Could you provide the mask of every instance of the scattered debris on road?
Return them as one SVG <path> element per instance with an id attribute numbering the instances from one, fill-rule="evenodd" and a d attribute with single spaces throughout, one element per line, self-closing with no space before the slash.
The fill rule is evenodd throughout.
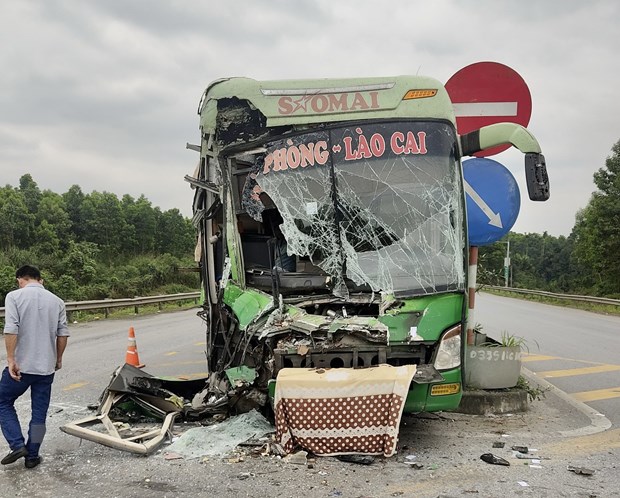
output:
<path id="1" fill-rule="evenodd" d="M 501 457 L 499 457 L 490 453 L 486 453 L 482 455 L 481 454 L 480 459 L 487 463 L 491 464 L 496 465 L 510 466 L 510 463 L 508 461 Z"/>
<path id="2" fill-rule="evenodd" d="M 274 432 L 274 428 L 264 416 L 254 410 L 247 413 L 231 417 L 222 422 L 208 426 L 191 428 L 184 433 L 166 449 L 166 453 L 176 453 L 185 458 L 198 458 L 206 456 L 225 456 L 229 454 L 240 444 L 252 438 L 261 437 Z M 270 442 L 267 437 L 263 442 L 263 446 Z"/>
<path id="3" fill-rule="evenodd" d="M 375 462 L 375 457 L 370 455 L 365 455 L 353 454 L 351 455 L 340 455 L 336 457 L 340 461 L 359 464 L 364 465 L 370 465 Z"/>
<path id="4" fill-rule="evenodd" d="M 595 471 L 584 467 L 577 467 L 570 465 L 568 467 L 567 465 L 567 470 L 579 475 L 589 476 L 593 475 Z"/>
<path id="5" fill-rule="evenodd" d="M 381 365 L 358 370 L 310 368 L 281 369 L 274 398 L 275 428 L 259 413 L 272 414 L 267 392 L 256 387 L 257 371 L 246 366 L 225 369 L 222 376 L 213 374 L 199 379 L 185 380 L 156 377 L 135 366 L 126 363 L 114 372 L 109 384 L 102 394 L 96 414 L 61 426 L 63 432 L 113 448 L 143 455 L 150 454 L 168 438 L 175 421 L 194 422 L 211 427 L 191 429 L 172 445 L 170 451 L 186 456 L 190 448 L 209 456 L 199 433 L 219 434 L 234 447 L 252 437 L 275 431 L 275 438 L 262 453 L 284 456 L 300 449 L 322 456 L 351 455 L 349 462 L 371 464 L 374 460 L 370 455 L 391 456 L 396 453 L 400 421 L 407 390 L 416 372 L 416 365 L 399 366 Z M 260 417 L 262 425 L 258 431 L 249 417 Z M 239 427 L 227 432 L 227 426 L 241 419 Z M 315 396 L 308 398 L 301 394 L 311 387 Z M 339 416 L 342 406 L 349 415 L 345 421 Z M 375 428 L 371 435 L 367 434 L 369 425 Z M 313 431 L 313 438 L 304 436 L 309 431 Z M 375 389 L 369 397 L 369 384 Z M 215 436 L 209 435 L 211 445 Z M 185 443 L 190 436 L 196 439 Z M 243 428 L 249 428 L 247 435 Z"/>
<path id="6" fill-rule="evenodd" d="M 166 381 L 156 378 L 134 366 L 125 364 L 114 372 L 112 379 L 100 398 L 100 404 L 96 414 L 64 425 L 60 428 L 63 432 L 113 448 L 143 455 L 153 452 L 166 438 L 173 425 L 175 419 L 183 410 L 182 394 L 190 385 L 195 389 L 196 381 Z M 142 422 L 143 426 L 133 428 L 130 423 Z M 161 422 L 161 426 L 152 426 L 157 421 Z M 151 426 L 145 429 L 144 422 Z M 182 383 L 189 383 L 181 388 Z"/>

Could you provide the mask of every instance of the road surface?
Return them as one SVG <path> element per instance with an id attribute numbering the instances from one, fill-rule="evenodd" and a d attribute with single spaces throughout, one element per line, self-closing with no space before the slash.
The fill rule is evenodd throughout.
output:
<path id="1" fill-rule="evenodd" d="M 451 414 L 404 416 L 401 423 L 398 454 L 390 458 L 377 458 L 371 466 L 343 462 L 331 457 L 318 458 L 308 465 L 296 465 L 271 455 L 257 456 L 246 454 L 185 460 L 166 460 L 166 445 L 148 457 L 141 457 L 109 448 L 65 434 L 58 429 L 63 425 L 92 414 L 85 406 L 96 401 L 116 367 L 124 362 L 129 327 L 134 326 L 140 362 L 146 365 L 144 370 L 156 375 L 180 375 L 190 378 L 204 375 L 204 327 L 193 310 L 151 316 L 71 325 L 72 335 L 61 370 L 56 379 L 46 438 L 42 448 L 43 464 L 32 470 L 24 469 L 22 462 L 0 467 L 0 496 L 83 498 L 89 496 L 129 498 L 202 497 L 236 498 L 241 497 L 318 497 L 387 498 L 397 496 L 425 498 L 465 496 L 487 497 L 512 496 L 554 497 L 617 496 L 620 488 L 617 463 L 620 459 L 620 433 L 618 429 L 582 437 L 565 437 L 560 432 L 574 430 L 590 423 L 589 419 L 552 394 L 542 401 L 533 403 L 529 412 L 491 417 Z M 509 449 L 510 445 L 527 445 L 544 458 L 539 466 L 517 459 Z M 492 452 L 510 461 L 510 467 L 490 465 L 480 459 L 481 454 Z M 568 472 L 567 465 L 590 468 L 596 473 L 590 477 Z M 23 420 L 27 420 L 29 401 L 26 397 L 16 406 Z M 193 424 L 176 423 L 173 434 L 180 435 Z M 506 443 L 504 448 L 492 447 L 497 440 Z M 0 452 L 9 449 L 1 442 Z"/>
<path id="2" fill-rule="evenodd" d="M 475 322 L 480 323 L 488 336 L 499 339 L 503 331 L 525 338 L 529 351 L 523 358 L 525 367 L 578 400 L 587 404 L 607 417 L 616 427 L 620 427 L 620 317 L 549 305 L 531 301 L 497 296 L 485 293 L 477 293 L 475 304 Z"/>

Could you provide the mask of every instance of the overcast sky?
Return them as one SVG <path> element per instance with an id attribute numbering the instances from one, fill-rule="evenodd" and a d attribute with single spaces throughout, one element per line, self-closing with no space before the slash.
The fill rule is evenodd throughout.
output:
<path id="1" fill-rule="evenodd" d="M 190 217 L 192 193 L 183 177 L 194 170 L 199 154 L 185 149 L 186 142 L 199 143 L 197 107 L 204 88 L 214 79 L 231 76 L 271 79 L 380 76 L 419 74 L 434 77 L 444 83 L 461 68 L 478 61 L 498 61 L 516 70 L 528 84 L 532 97 L 532 116 L 528 127 L 539 140 L 546 158 L 551 184 L 551 199 L 544 203 L 528 201 L 522 155 L 509 150 L 491 158 L 509 167 L 523 191 L 520 215 L 512 231 L 569 235 L 578 210 L 586 206 L 595 187 L 591 175 L 604 165 L 614 143 L 620 139 L 620 3 L 616 0 L 584 1 L 476 0 L 381 1 L 363 0 L 236 0 L 231 2 L 130 0 L 7 0 L 0 3 L 0 184 L 17 186 L 21 175 L 30 173 L 41 189 L 62 193 L 75 183 L 87 194 L 95 190 L 146 197 L 163 210 L 177 208 Z"/>

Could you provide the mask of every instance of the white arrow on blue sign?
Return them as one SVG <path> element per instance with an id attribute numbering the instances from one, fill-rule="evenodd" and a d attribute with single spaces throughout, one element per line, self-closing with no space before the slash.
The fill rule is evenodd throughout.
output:
<path id="1" fill-rule="evenodd" d="M 516 221 L 520 208 L 520 193 L 518 185 L 514 177 L 506 167 L 496 161 L 485 158 L 474 158 L 463 161 L 464 188 L 465 186 L 469 242 L 469 246 L 482 246 L 491 244 L 500 239 L 509 232 Z"/>

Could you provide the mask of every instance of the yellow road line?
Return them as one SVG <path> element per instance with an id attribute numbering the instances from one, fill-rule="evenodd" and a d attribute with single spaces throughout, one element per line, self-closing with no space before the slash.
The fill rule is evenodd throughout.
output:
<path id="1" fill-rule="evenodd" d="M 178 352 L 174 351 L 172 351 L 164 354 L 167 356 L 172 356 L 178 354 Z"/>
<path id="2" fill-rule="evenodd" d="M 560 358 L 553 356 L 540 355 L 532 354 L 528 354 L 526 355 L 522 355 L 522 362 L 540 361 L 551 360 L 560 359 Z"/>
<path id="3" fill-rule="evenodd" d="M 542 361 L 553 360 L 560 360 L 573 362 L 592 365 L 603 365 L 602 363 L 576 359 L 572 358 L 566 358 L 554 356 L 540 355 L 536 354 L 524 353 L 521 358 L 523 362 Z"/>
<path id="4" fill-rule="evenodd" d="M 193 345 L 197 346 L 205 346 L 206 344 L 206 342 L 198 342 Z"/>
<path id="5" fill-rule="evenodd" d="M 79 383 L 70 384 L 61 390 L 66 391 L 77 389 L 84 386 L 89 384 L 89 382 L 81 382 Z"/>
<path id="6" fill-rule="evenodd" d="M 537 372 L 537 375 L 544 378 L 552 378 L 591 374 L 607 372 L 620 370 L 620 365 L 605 364 L 598 366 L 569 369 L 545 371 Z"/>
<path id="7" fill-rule="evenodd" d="M 591 435 L 583 436 L 575 438 L 568 438 L 556 443 L 552 443 L 545 446 L 544 450 L 546 454 L 550 454 L 569 455 L 573 457 L 580 455 L 590 455 L 594 453 L 600 453 L 609 451 L 610 449 L 620 447 L 620 429 L 613 429 Z"/>
<path id="8" fill-rule="evenodd" d="M 585 402 L 609 399 L 620 397 L 620 386 L 618 387 L 587 391 L 575 393 L 572 393 L 571 396 L 580 401 Z"/>

